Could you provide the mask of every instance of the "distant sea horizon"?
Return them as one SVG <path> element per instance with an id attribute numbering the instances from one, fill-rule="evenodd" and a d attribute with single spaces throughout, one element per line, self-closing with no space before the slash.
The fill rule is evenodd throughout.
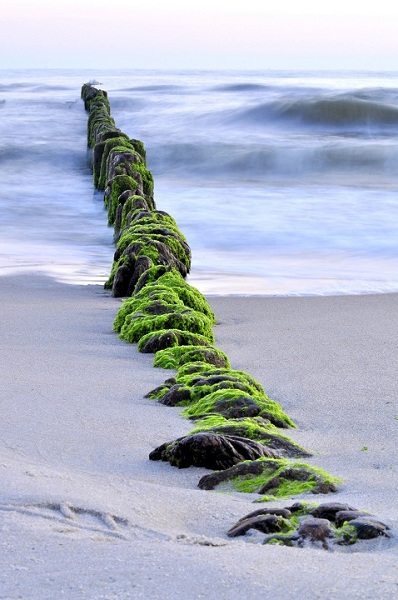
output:
<path id="1" fill-rule="evenodd" d="M 82 84 L 91 80 L 108 92 L 112 115 L 121 130 L 146 144 L 148 168 L 154 173 L 156 207 L 173 215 L 192 248 L 193 260 L 189 281 L 206 294 L 320 295 L 398 292 L 397 250 L 398 225 L 398 71 L 301 71 L 94 69 L 4 69 L 0 71 L 0 163 L 2 178 L 0 212 L 2 225 L 0 275 L 24 271 L 47 273 L 66 283 L 103 284 L 109 275 L 114 251 L 112 229 L 107 226 L 102 194 L 93 188 L 86 138 L 87 115 L 79 95 Z"/>

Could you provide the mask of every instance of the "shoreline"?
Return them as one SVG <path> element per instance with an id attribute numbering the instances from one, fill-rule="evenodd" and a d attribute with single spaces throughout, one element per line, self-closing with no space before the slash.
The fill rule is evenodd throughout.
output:
<path id="1" fill-rule="evenodd" d="M 134 345 L 121 342 L 111 328 L 120 301 L 98 286 L 69 286 L 41 276 L 0 277 L 4 325 L 1 366 L 4 377 L 2 393 L 0 522 L 4 533 L 0 564 L 5 578 L 2 593 L 43 600 L 66 592 L 71 599 L 100 598 L 112 593 L 127 598 L 196 598 L 255 598 L 264 590 L 277 598 L 314 597 L 345 598 L 393 597 L 398 581 L 395 570 L 396 540 L 383 540 L 343 552 L 263 546 L 255 536 L 230 540 L 225 531 L 254 508 L 247 494 L 205 492 L 195 487 L 205 469 L 192 468 L 179 470 L 167 464 L 148 461 L 148 453 L 157 445 L 189 432 L 191 425 L 179 412 L 142 396 L 174 372 L 152 367 L 153 355 L 140 355 Z M 395 456 L 398 412 L 394 357 L 398 326 L 392 317 L 398 305 L 398 294 L 299 298 L 257 298 L 207 297 L 218 319 L 215 331 L 218 348 L 228 353 L 232 366 L 249 372 L 298 424 L 297 430 L 287 432 L 294 440 L 317 453 L 308 461 L 346 479 L 338 494 L 310 497 L 314 502 L 347 501 L 386 520 L 397 531 L 398 511 L 395 501 L 398 466 Z M 112 530 L 107 514 L 121 519 Z"/>

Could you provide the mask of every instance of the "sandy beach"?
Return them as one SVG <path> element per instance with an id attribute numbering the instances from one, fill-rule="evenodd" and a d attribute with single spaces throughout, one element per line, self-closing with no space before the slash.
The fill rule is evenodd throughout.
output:
<path id="1" fill-rule="evenodd" d="M 225 533 L 240 518 L 255 508 L 253 495 L 199 491 L 197 481 L 207 470 L 195 468 L 179 470 L 167 464 L 147 460 L 154 447 L 190 432 L 192 424 L 180 416 L 180 411 L 143 397 L 173 373 L 152 366 L 153 356 L 140 354 L 134 345 L 120 341 L 111 328 L 120 302 L 99 286 L 67 286 L 33 273 L 0 277 L 0 293 L 2 310 L 0 474 L 0 598 L 33 600 L 74 599 L 239 599 L 392 598 L 398 595 L 397 553 L 398 505 L 396 498 L 398 483 L 398 386 L 396 374 L 398 327 L 398 294 L 322 297 L 208 297 L 217 317 L 216 346 L 228 354 L 233 368 L 245 370 L 261 382 L 271 398 L 279 402 L 298 426 L 290 437 L 315 453 L 308 461 L 345 480 L 334 497 L 310 497 L 315 501 L 337 500 L 372 512 L 390 525 L 396 537 L 367 541 L 339 551 L 261 545 L 261 535 L 230 539 Z"/>

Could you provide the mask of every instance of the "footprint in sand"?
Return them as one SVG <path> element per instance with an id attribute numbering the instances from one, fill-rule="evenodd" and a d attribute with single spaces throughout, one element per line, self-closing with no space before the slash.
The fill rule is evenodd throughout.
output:
<path id="1" fill-rule="evenodd" d="M 157 532 L 134 525 L 127 518 L 118 516 L 110 513 L 88 508 L 73 505 L 66 502 L 59 503 L 53 502 L 41 502 L 29 504 L 0 504 L 0 511 L 20 514 L 18 515 L 40 519 L 44 519 L 57 526 L 51 528 L 58 533 L 71 533 L 77 530 L 83 532 L 100 534 L 109 538 L 116 538 L 128 540 L 139 537 L 164 539 L 166 537 Z"/>

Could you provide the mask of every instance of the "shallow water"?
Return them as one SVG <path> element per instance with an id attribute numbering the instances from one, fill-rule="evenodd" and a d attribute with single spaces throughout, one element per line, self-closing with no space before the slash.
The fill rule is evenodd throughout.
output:
<path id="1" fill-rule="evenodd" d="M 149 168 L 155 177 L 155 198 L 158 208 L 171 212 L 194 251 L 190 281 L 206 293 L 327 294 L 398 291 L 397 255 L 398 213 L 398 73 L 263 72 L 59 71 L 0 71 L 0 169 L 2 180 L 0 211 L 2 224 L 0 274 L 22 269 L 48 272 L 65 282 L 104 283 L 109 272 L 113 253 L 112 230 L 107 227 L 101 192 L 94 192 L 85 141 L 87 117 L 80 99 L 80 85 L 94 77 L 109 94 L 113 118 L 123 131 L 145 143 Z"/>

